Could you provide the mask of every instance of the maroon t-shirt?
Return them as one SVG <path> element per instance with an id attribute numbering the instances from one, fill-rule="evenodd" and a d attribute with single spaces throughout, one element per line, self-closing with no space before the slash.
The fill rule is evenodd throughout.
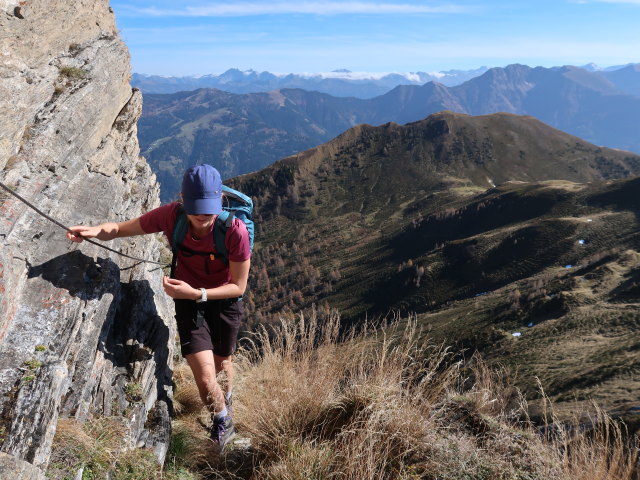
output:
<path id="1" fill-rule="evenodd" d="M 229 283 L 231 279 L 228 267 L 223 261 L 216 258 L 212 261 L 209 256 L 195 255 L 187 256 L 179 249 L 175 278 L 187 282 L 192 288 L 213 288 Z M 176 202 L 151 210 L 139 218 L 142 229 L 147 233 L 163 232 L 170 242 L 176 220 L 179 204 Z M 231 226 L 227 231 L 225 241 L 229 261 L 236 262 L 241 262 L 250 258 L 250 247 L 249 236 L 244 222 L 235 218 Z M 183 246 L 194 251 L 209 253 L 216 252 L 213 236 L 213 230 L 206 236 L 197 240 L 193 238 L 190 224 L 182 244 Z"/>

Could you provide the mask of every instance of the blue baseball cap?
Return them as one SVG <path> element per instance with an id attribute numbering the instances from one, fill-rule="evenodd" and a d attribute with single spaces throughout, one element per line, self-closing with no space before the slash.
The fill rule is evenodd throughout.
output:
<path id="1" fill-rule="evenodd" d="M 207 164 L 202 164 L 187 169 L 183 177 L 182 186 L 183 206 L 186 213 L 191 215 L 210 214 L 218 214 L 222 212 L 222 182 L 219 172 L 213 167 Z"/>

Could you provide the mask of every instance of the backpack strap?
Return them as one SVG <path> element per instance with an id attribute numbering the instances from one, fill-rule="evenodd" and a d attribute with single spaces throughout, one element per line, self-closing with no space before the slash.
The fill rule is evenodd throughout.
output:
<path id="1" fill-rule="evenodd" d="M 177 253 L 181 243 L 183 241 L 188 229 L 188 221 L 182 205 L 179 205 L 173 230 L 171 242 L 172 256 L 170 274 L 170 278 L 174 278 L 176 266 L 177 266 Z"/>
<path id="2" fill-rule="evenodd" d="M 189 249 L 181 245 L 188 229 L 188 222 L 183 207 L 179 205 L 176 217 L 176 221 L 173 229 L 171 242 L 172 256 L 170 274 L 170 278 L 174 278 L 176 268 L 177 264 L 178 250 L 182 250 L 191 256 L 195 254 L 207 257 L 211 255 L 210 253 L 196 252 Z M 228 255 L 225 243 L 226 233 L 233 223 L 234 213 L 226 211 L 222 211 L 217 217 L 214 226 L 214 246 L 217 254 L 224 263 L 228 266 Z M 208 265 L 205 259 L 205 267 Z"/>
<path id="3" fill-rule="evenodd" d="M 226 233 L 233 223 L 234 213 L 224 210 L 226 211 L 221 212 L 216 219 L 214 226 L 214 245 L 217 253 L 225 264 L 228 265 L 228 254 L 225 243 Z"/>

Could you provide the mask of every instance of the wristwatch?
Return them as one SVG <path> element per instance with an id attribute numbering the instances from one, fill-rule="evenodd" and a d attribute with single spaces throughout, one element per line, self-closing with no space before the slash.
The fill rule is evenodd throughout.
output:
<path id="1" fill-rule="evenodd" d="M 195 299 L 196 303 L 200 303 L 208 301 L 207 300 L 207 292 L 205 288 L 200 288 L 201 296 L 199 299 L 196 300 Z"/>

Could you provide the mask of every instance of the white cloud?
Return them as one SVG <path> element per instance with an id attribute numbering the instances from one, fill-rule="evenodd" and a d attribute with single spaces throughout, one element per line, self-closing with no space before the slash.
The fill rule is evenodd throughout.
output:
<path id="1" fill-rule="evenodd" d="M 462 13 L 468 10 L 464 7 L 453 4 L 431 5 L 404 3 L 384 3 L 360 1 L 321 1 L 307 2 L 279 1 L 281 2 L 248 3 L 230 3 L 210 5 L 187 6 L 180 8 L 173 7 L 163 8 L 151 7 L 147 8 L 133 7 L 126 8 L 131 12 L 153 16 L 213 17 L 250 16 L 288 14 L 333 15 L 354 14 L 421 14 L 444 13 Z"/>
<path id="2" fill-rule="evenodd" d="M 174 27 L 137 27 L 124 29 L 121 35 L 129 47 L 138 48 L 145 46 L 150 46 L 160 50 L 170 51 L 174 49 L 182 50 L 191 46 L 207 46 L 211 48 L 222 45 L 229 45 L 263 43 L 268 39 L 269 35 L 264 32 L 241 32 L 230 30 L 218 25 L 198 25 L 194 26 Z"/>

